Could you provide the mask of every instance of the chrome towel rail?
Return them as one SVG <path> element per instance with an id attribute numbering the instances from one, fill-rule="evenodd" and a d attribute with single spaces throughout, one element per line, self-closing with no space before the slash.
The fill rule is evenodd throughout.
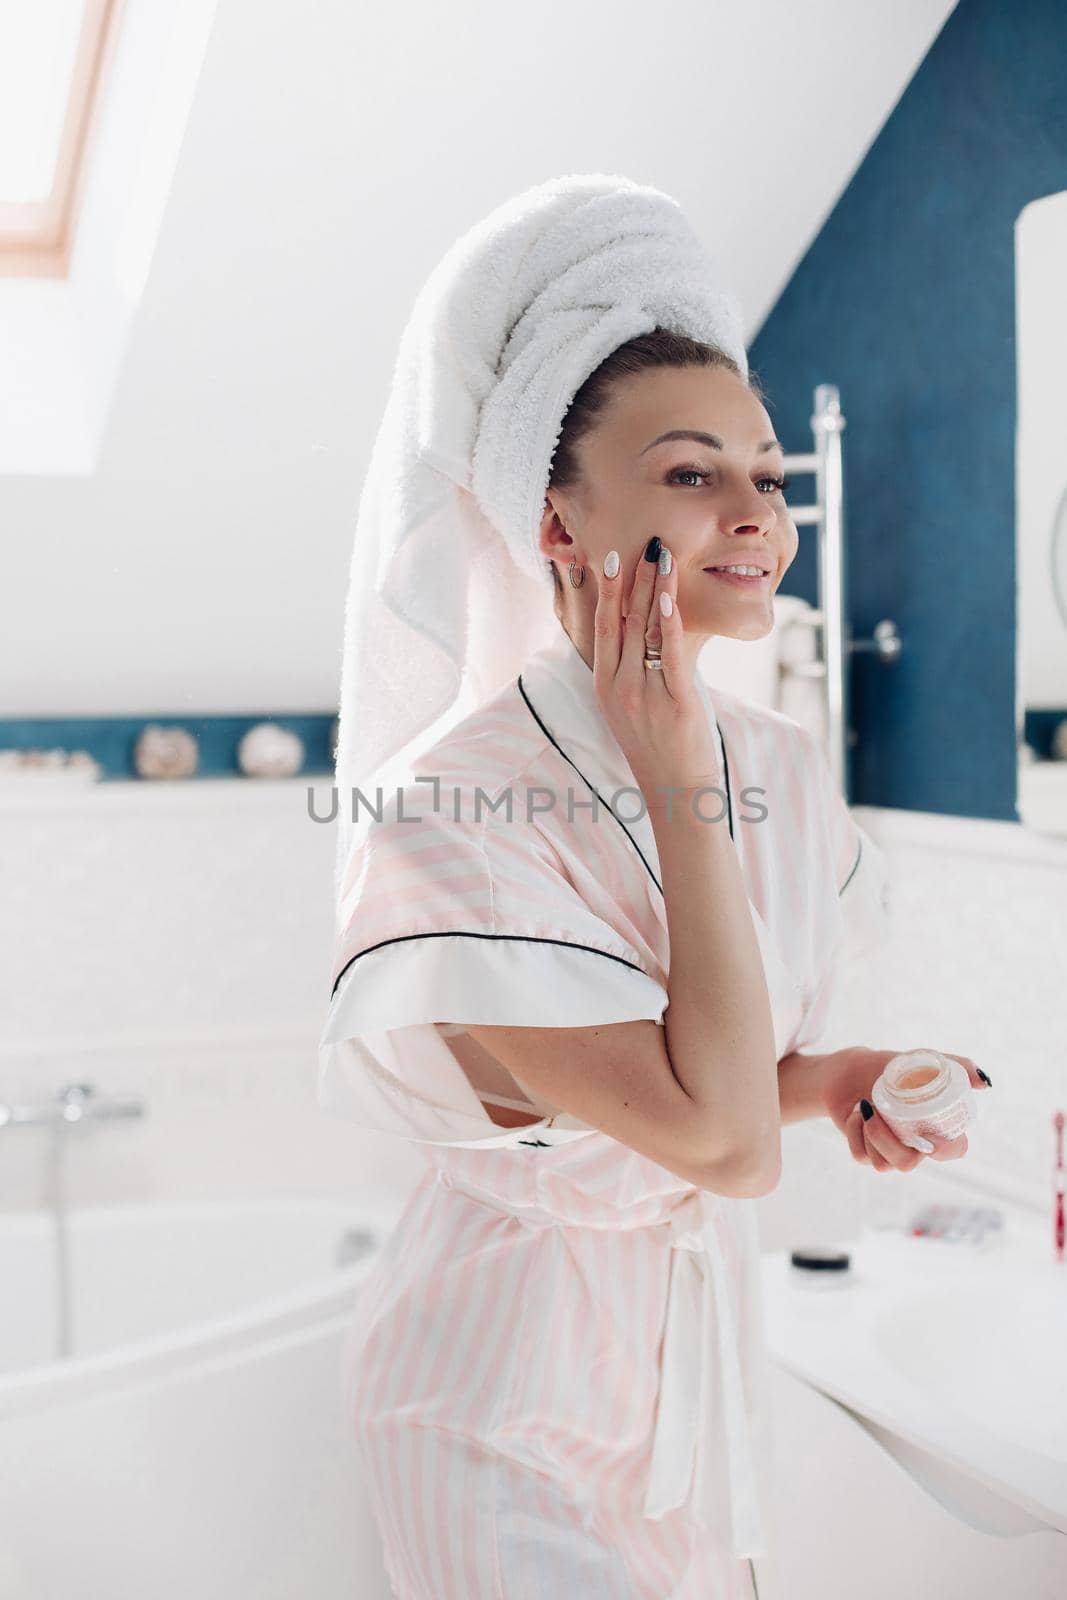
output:
<path id="1" fill-rule="evenodd" d="M 874 651 L 884 663 L 896 661 L 903 647 L 893 620 L 880 620 L 870 638 L 853 639 L 846 611 L 845 519 L 841 435 L 846 425 L 836 385 L 823 384 L 816 386 L 811 424 L 815 446 L 813 452 L 786 454 L 784 463 L 789 474 L 813 473 L 815 480 L 815 502 L 788 508 L 796 526 L 815 525 L 818 530 L 817 559 L 818 604 L 790 625 L 818 627 L 821 636 L 817 660 L 781 665 L 782 675 L 823 679 L 825 688 L 828 763 L 845 801 L 849 801 L 847 750 L 857 737 L 849 722 L 849 676 L 847 667 L 853 651 Z"/>

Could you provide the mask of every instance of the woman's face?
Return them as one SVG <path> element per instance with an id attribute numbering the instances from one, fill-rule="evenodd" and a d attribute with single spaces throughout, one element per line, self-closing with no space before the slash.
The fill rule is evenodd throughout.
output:
<path id="1" fill-rule="evenodd" d="M 541 533 L 541 552 L 562 562 L 561 578 L 572 555 L 601 569 L 608 550 L 617 549 L 629 581 L 649 539 L 657 534 L 671 552 L 678 576 L 678 606 L 685 633 L 753 639 L 769 633 L 774 621 L 772 597 L 797 552 L 798 535 L 779 486 L 784 474 L 783 451 L 773 440 L 775 431 L 762 404 L 742 380 L 724 367 L 649 368 L 618 383 L 597 425 L 578 446 L 584 481 L 579 491 L 550 491 Z M 712 574 L 708 568 L 737 563 L 767 565 L 767 576 L 743 584 Z M 703 432 L 709 439 L 659 437 L 676 430 Z M 559 538 L 564 527 L 571 539 Z"/>

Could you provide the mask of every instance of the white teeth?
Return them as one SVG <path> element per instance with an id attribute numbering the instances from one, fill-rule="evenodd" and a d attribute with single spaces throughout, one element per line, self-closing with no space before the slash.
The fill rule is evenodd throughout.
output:
<path id="1" fill-rule="evenodd" d="M 732 572 L 744 575 L 763 575 L 763 569 L 755 566 L 728 566 L 714 568 L 711 570 Z"/>

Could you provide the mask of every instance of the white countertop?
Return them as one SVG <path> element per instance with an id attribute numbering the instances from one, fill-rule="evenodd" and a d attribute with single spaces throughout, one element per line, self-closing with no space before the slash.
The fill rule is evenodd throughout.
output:
<path id="1" fill-rule="evenodd" d="M 912 1473 L 916 1452 L 923 1452 L 1017 1510 L 1024 1526 L 1030 1518 L 1067 1534 L 1067 1263 L 1054 1260 L 1049 1220 L 1002 1206 L 1004 1226 L 979 1245 L 911 1237 L 899 1231 L 868 1230 L 841 1246 L 851 1252 L 851 1268 L 836 1281 L 792 1267 L 787 1251 L 763 1253 L 764 1319 L 770 1353 L 787 1370 L 848 1408 Z"/>

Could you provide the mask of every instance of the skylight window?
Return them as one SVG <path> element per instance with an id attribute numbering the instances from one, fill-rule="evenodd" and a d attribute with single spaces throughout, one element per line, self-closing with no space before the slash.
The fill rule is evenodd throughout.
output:
<path id="1" fill-rule="evenodd" d="M 0 0 L 0 272 L 59 275 L 67 270 L 76 203 L 85 163 L 87 136 L 100 86 L 105 47 L 117 4 L 109 0 Z"/>

